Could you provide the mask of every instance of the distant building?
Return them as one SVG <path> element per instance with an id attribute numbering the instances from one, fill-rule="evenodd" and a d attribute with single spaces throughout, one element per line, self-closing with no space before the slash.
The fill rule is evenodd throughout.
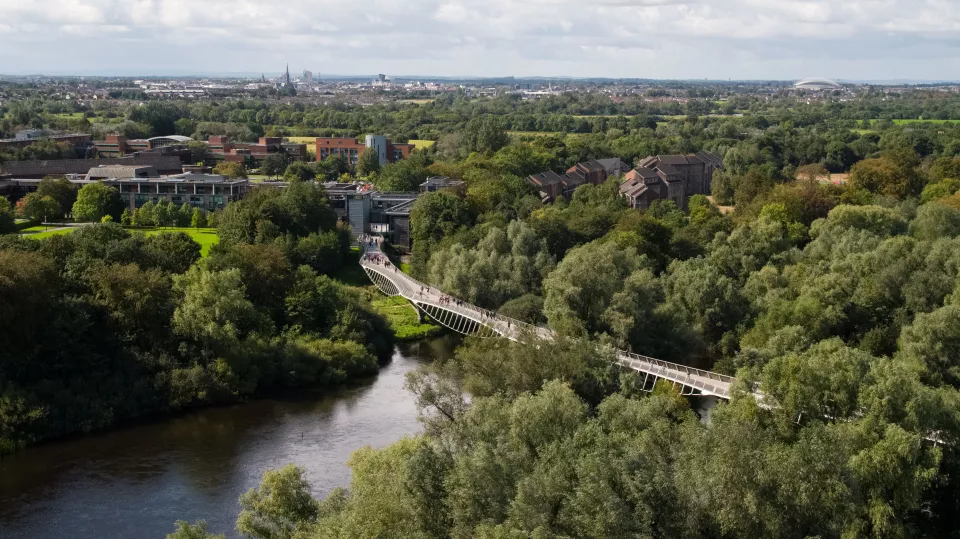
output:
<path id="1" fill-rule="evenodd" d="M 249 188 L 249 181 L 245 179 L 230 179 L 224 175 L 186 173 L 161 177 L 111 178 L 101 180 L 104 184 L 118 189 L 122 198 L 131 210 L 139 207 L 148 202 L 168 201 L 178 206 L 184 204 L 210 211 L 221 209 L 230 202 L 242 198 Z"/>
<path id="2" fill-rule="evenodd" d="M 151 165 L 102 165 L 89 170 L 85 177 L 86 180 L 118 179 L 148 178 L 159 178 L 160 176 L 155 167 Z"/>
<path id="3" fill-rule="evenodd" d="M 215 160 L 222 161 L 244 163 L 254 166 L 271 154 L 283 153 L 292 160 L 303 161 L 308 159 L 306 144 L 286 142 L 280 137 L 260 137 L 257 143 L 243 143 L 230 141 L 229 136 L 210 136 L 208 140 L 208 151 Z"/>
<path id="4" fill-rule="evenodd" d="M 818 91 L 823 90 L 841 89 L 842 85 L 832 80 L 819 78 L 809 78 L 798 81 L 794 85 L 794 89 L 801 89 Z"/>
<path id="5" fill-rule="evenodd" d="M 302 82 L 308 83 L 312 83 L 313 81 L 313 74 L 312 72 L 308 70 L 304 70 L 302 73 L 302 77 L 301 78 Z"/>
<path id="6" fill-rule="evenodd" d="M 190 137 L 175 135 L 155 137 L 148 139 L 135 139 L 127 140 L 125 136 L 121 135 L 106 135 L 104 141 L 95 141 L 94 144 L 98 155 L 102 157 L 119 157 L 138 152 L 163 148 L 173 146 L 181 146 L 186 147 L 186 144 L 192 141 Z"/>
<path id="7" fill-rule="evenodd" d="M 433 192 L 443 190 L 449 190 L 464 195 L 466 194 L 466 183 L 461 180 L 456 180 L 443 176 L 434 176 L 429 178 L 419 186 L 421 193 Z"/>
<path id="8" fill-rule="evenodd" d="M 578 187 L 585 184 L 599 185 L 605 182 L 609 177 L 620 177 L 623 173 L 624 166 L 619 158 L 592 160 L 576 164 L 570 168 L 562 175 L 552 171 L 547 171 L 527 177 L 527 181 L 539 189 L 542 201 L 551 202 L 562 196 L 567 197 Z"/>
<path id="9" fill-rule="evenodd" d="M 163 155 L 151 153 L 142 153 L 136 157 L 90 159 L 68 159 L 21 161 L 7 161 L 0 164 L 3 169 L 13 178 L 24 179 L 41 179 L 48 176 L 86 175 L 91 168 L 110 165 L 125 165 L 132 166 L 147 165 L 152 166 L 161 174 L 174 174 L 182 172 L 182 163 L 179 157 L 171 155 Z"/>
<path id="10" fill-rule="evenodd" d="M 636 168 L 626 173 L 620 187 L 621 196 L 627 199 L 629 206 L 644 210 L 657 200 L 673 200 L 679 208 L 686 208 L 689 197 L 698 194 L 711 194 L 713 174 L 718 169 L 722 169 L 722 160 L 717 156 L 707 152 L 700 152 L 689 155 L 676 155 L 650 156 L 640 161 Z"/>
<path id="11" fill-rule="evenodd" d="M 345 158 L 351 166 L 358 164 L 360 152 L 367 148 L 373 148 L 379 156 L 381 165 L 395 162 L 408 157 L 415 148 L 413 144 L 406 144 L 394 143 L 382 135 L 367 135 L 364 142 L 348 137 L 321 137 L 316 139 L 316 160 L 321 161 L 332 155 L 338 155 Z"/>
<path id="12" fill-rule="evenodd" d="M 48 134 L 41 130 L 23 130 L 15 133 L 15 138 L 9 139 L 0 139 L 0 152 L 8 152 L 14 150 L 19 150 L 41 140 L 50 140 L 56 143 L 63 143 L 72 145 L 81 157 L 92 144 L 92 135 L 79 133 L 67 134 Z"/>

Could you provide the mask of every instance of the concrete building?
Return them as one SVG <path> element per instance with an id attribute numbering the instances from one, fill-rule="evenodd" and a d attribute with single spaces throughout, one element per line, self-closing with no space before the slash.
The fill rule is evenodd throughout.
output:
<path id="1" fill-rule="evenodd" d="M 429 178 L 419 186 L 421 193 L 432 192 L 443 190 L 447 190 L 455 192 L 461 195 L 466 195 L 466 183 L 461 180 L 456 180 L 443 176 L 434 176 Z"/>
<path id="2" fill-rule="evenodd" d="M 358 163 L 360 152 L 369 147 L 376 151 L 380 159 L 381 166 L 407 158 L 415 148 L 412 144 L 393 143 L 386 137 L 379 135 L 366 135 L 364 142 L 348 137 L 320 137 L 316 139 L 316 160 L 321 161 L 332 155 L 338 155 L 346 159 L 352 167 Z"/>
<path id="3" fill-rule="evenodd" d="M 112 178 L 102 180 L 104 184 L 118 189 L 121 197 L 132 211 L 148 202 L 156 203 L 162 200 L 168 201 L 178 206 L 186 203 L 193 207 L 211 211 L 224 208 L 229 202 L 241 199 L 249 189 L 249 181 L 244 179 L 230 179 L 222 175 L 187 173 L 177 175 L 160 177 Z"/>
<path id="4" fill-rule="evenodd" d="M 8 139 L 0 139 L 0 153 L 21 149 L 41 140 L 49 140 L 57 143 L 68 144 L 74 147 L 78 154 L 82 156 L 93 144 L 91 135 L 79 133 L 67 134 L 46 134 L 43 130 L 24 130 L 16 132 L 14 138 Z"/>
<path id="5" fill-rule="evenodd" d="M 116 165 L 133 166 L 153 166 L 160 175 L 181 173 L 183 165 L 179 157 L 172 155 L 165 155 L 147 152 L 135 157 L 92 159 L 65 159 L 53 160 L 9 161 L 0 163 L 0 167 L 11 177 L 23 179 L 41 179 L 46 176 L 86 175 L 91 168 Z"/>
<path id="6" fill-rule="evenodd" d="M 420 193 L 383 193 L 374 191 L 370 185 L 360 183 L 346 184 L 328 181 L 324 186 L 332 207 L 341 221 L 348 223 L 354 238 L 365 233 L 373 233 L 380 234 L 391 239 L 392 244 L 405 251 L 411 249 L 410 226 L 410 211 Z"/>

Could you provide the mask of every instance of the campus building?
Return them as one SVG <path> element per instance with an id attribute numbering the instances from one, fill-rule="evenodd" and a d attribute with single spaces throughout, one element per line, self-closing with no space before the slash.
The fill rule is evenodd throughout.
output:
<path id="1" fill-rule="evenodd" d="M 634 208 L 647 209 L 655 200 L 673 200 L 679 208 L 686 208 L 688 199 L 695 194 L 709 195 L 711 191 L 713 175 L 715 171 L 722 168 L 722 162 L 719 157 L 708 152 L 699 152 L 695 154 L 651 156 L 641 160 L 635 168 L 624 175 L 624 181 L 620 187 L 621 196 L 627 199 L 629 205 Z"/>
<path id="2" fill-rule="evenodd" d="M 527 181 L 537 188 L 543 202 L 552 202 L 561 197 L 569 197 L 576 188 L 584 184 L 599 185 L 603 183 L 609 178 L 622 176 L 626 167 L 619 158 L 592 160 L 576 164 L 561 175 L 553 171 L 546 171 L 526 177 Z"/>
<path id="3" fill-rule="evenodd" d="M 155 150 L 171 146 L 184 146 L 193 140 L 189 137 L 175 135 L 156 137 L 145 139 L 135 139 L 127 140 L 125 136 L 121 135 L 106 135 L 104 141 L 95 141 L 94 143 L 98 156 L 107 158 L 114 157 L 121 157 L 125 155 L 132 154 L 149 150 Z"/>
<path id="4" fill-rule="evenodd" d="M 414 149 L 414 145 L 410 144 L 393 143 L 387 138 L 381 135 L 367 135 L 364 141 L 349 137 L 317 137 L 316 142 L 316 161 L 322 161 L 333 154 L 343 157 L 352 167 L 358 163 L 360 153 L 367 148 L 372 148 L 378 155 L 381 166 L 407 158 Z"/>
<path id="5" fill-rule="evenodd" d="M 281 153 L 293 160 L 304 161 L 308 159 L 308 154 L 306 144 L 302 144 L 283 141 L 282 137 L 260 137 L 257 143 L 231 142 L 228 136 L 210 136 L 208 140 L 208 151 L 215 160 L 256 165 L 270 155 Z"/>
<path id="6" fill-rule="evenodd" d="M 173 155 L 165 155 L 158 153 L 146 152 L 134 157 L 91 159 L 66 159 L 22 161 L 8 161 L 0 163 L 0 167 L 12 178 L 25 179 L 41 179 L 47 176 L 59 176 L 86 175 L 91 168 L 119 165 L 128 166 L 152 166 L 160 174 L 177 174 L 183 172 L 183 164 L 180 157 Z"/>
<path id="7" fill-rule="evenodd" d="M 88 151 L 92 145 L 92 139 L 91 135 L 78 133 L 66 134 L 48 134 L 42 130 L 23 130 L 15 133 L 15 137 L 7 139 L 0 139 L 0 153 L 3 153 L 22 149 L 36 142 L 43 140 L 49 140 L 61 144 L 67 144 L 73 147 L 79 156 L 83 156 Z"/>

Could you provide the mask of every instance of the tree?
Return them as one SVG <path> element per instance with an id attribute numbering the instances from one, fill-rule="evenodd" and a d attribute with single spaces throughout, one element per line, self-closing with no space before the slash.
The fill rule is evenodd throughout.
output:
<path id="1" fill-rule="evenodd" d="M 420 153 L 415 153 L 406 159 L 391 163 L 382 168 L 379 175 L 376 179 L 376 185 L 382 190 L 400 192 L 414 192 L 418 190 L 421 183 L 425 181 L 429 175 L 426 157 Z"/>
<path id="2" fill-rule="evenodd" d="M 155 205 L 153 215 L 155 223 L 158 227 L 162 227 L 169 226 L 171 222 L 171 212 L 172 206 L 167 200 L 161 200 Z"/>
<path id="3" fill-rule="evenodd" d="M 79 190 L 76 201 L 73 206 L 72 212 L 75 219 L 82 222 L 99 222 L 104 215 L 110 215 L 119 218 L 124 206 L 116 189 L 105 185 L 101 182 L 96 182 L 85 185 Z"/>
<path id="4" fill-rule="evenodd" d="M 311 181 L 315 180 L 317 173 L 313 165 L 302 161 L 295 161 L 286 167 L 286 169 L 283 174 L 284 181 Z"/>
<path id="5" fill-rule="evenodd" d="M 358 176 L 368 176 L 376 174 L 380 171 L 381 166 L 378 152 L 372 148 L 366 148 L 360 152 L 356 168 Z"/>
<path id="6" fill-rule="evenodd" d="M 225 534 L 214 534 L 207 531 L 207 523 L 201 519 L 192 525 L 185 521 L 179 520 L 175 522 L 176 531 L 166 535 L 166 539 L 225 539 Z"/>
<path id="7" fill-rule="evenodd" d="M 174 288 L 184 299 L 178 306 L 173 316 L 173 328 L 176 333 L 213 347 L 229 345 L 252 332 L 265 329 L 268 323 L 246 297 L 246 290 L 240 270 L 208 271 L 193 265 L 187 273 L 174 277 Z"/>
<path id="8" fill-rule="evenodd" d="M 124 208 L 122 215 L 121 213 L 121 218 L 120 222 L 122 226 L 127 227 L 132 226 L 133 219 L 133 215 L 129 208 Z"/>
<path id="9" fill-rule="evenodd" d="M 264 158 L 261 164 L 261 172 L 268 177 L 275 177 L 281 175 L 287 168 L 289 161 L 286 155 L 281 153 L 273 153 Z"/>
<path id="10" fill-rule="evenodd" d="M 206 225 L 206 217 L 204 213 L 198 208 L 194 208 L 192 214 L 190 222 L 190 226 L 193 228 L 204 228 Z"/>
<path id="11" fill-rule="evenodd" d="M 51 196 L 59 205 L 61 213 L 68 211 L 72 208 L 77 198 L 78 190 L 77 186 L 73 184 L 63 177 L 45 177 L 38 185 L 37 193 L 43 196 Z"/>
<path id="12" fill-rule="evenodd" d="M 17 203 L 17 211 L 22 218 L 33 220 L 40 220 L 46 222 L 48 217 L 57 215 L 62 213 L 60 206 L 54 198 L 48 195 L 47 196 L 41 195 L 38 191 L 27 195 Z"/>
<path id="13" fill-rule="evenodd" d="M 468 121 L 462 134 L 462 142 L 468 153 L 473 152 L 492 154 L 498 151 L 509 143 L 509 138 L 498 117 L 490 115 L 476 117 Z"/>
<path id="14" fill-rule="evenodd" d="M 219 163 L 214 167 L 213 172 L 215 174 L 225 175 L 232 179 L 246 179 L 248 176 L 248 171 L 243 163 L 231 162 L 224 161 Z"/>
<path id="15" fill-rule="evenodd" d="M 156 222 L 154 213 L 155 205 L 150 201 L 148 201 L 139 208 L 134 211 L 132 218 L 133 227 L 150 227 L 155 226 Z"/>
<path id="16" fill-rule="evenodd" d="M 208 143 L 201 141 L 190 141 L 187 145 L 190 152 L 191 158 L 190 156 L 191 163 L 201 165 L 205 163 L 210 157 Z M 192 134 L 191 130 L 190 134 Z"/>
<path id="17" fill-rule="evenodd" d="M 255 539 L 290 539 L 297 528 L 312 523 L 319 515 L 319 505 L 310 494 L 310 486 L 304 477 L 305 470 L 292 464 L 278 470 L 270 470 L 264 473 L 261 483 L 256 489 L 251 489 L 240 497 L 240 504 L 243 509 L 237 520 L 237 531 Z"/>
<path id="18" fill-rule="evenodd" d="M 8 200 L 4 197 L 0 197 L 0 234 L 6 234 L 14 232 L 17 230 L 13 210 Z"/>

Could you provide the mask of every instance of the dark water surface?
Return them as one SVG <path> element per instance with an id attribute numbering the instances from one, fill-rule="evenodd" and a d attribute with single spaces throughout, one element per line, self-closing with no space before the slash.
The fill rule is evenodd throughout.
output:
<path id="1" fill-rule="evenodd" d="M 174 520 L 207 519 L 208 530 L 234 537 L 239 495 L 258 484 L 263 471 L 293 463 L 304 467 L 317 497 L 349 483 L 350 473 L 345 464 L 351 452 L 367 444 L 378 448 L 420 430 L 413 396 L 403 389 L 404 375 L 425 361 L 451 356 L 457 341 L 449 336 L 397 348 L 392 362 L 381 370 L 376 378 L 333 393 L 302 393 L 286 398 L 271 398 L 240 405 L 201 410 L 173 418 L 35 446 L 0 461 L 0 539 L 68 538 L 73 539 L 162 538 L 174 529 Z"/>

